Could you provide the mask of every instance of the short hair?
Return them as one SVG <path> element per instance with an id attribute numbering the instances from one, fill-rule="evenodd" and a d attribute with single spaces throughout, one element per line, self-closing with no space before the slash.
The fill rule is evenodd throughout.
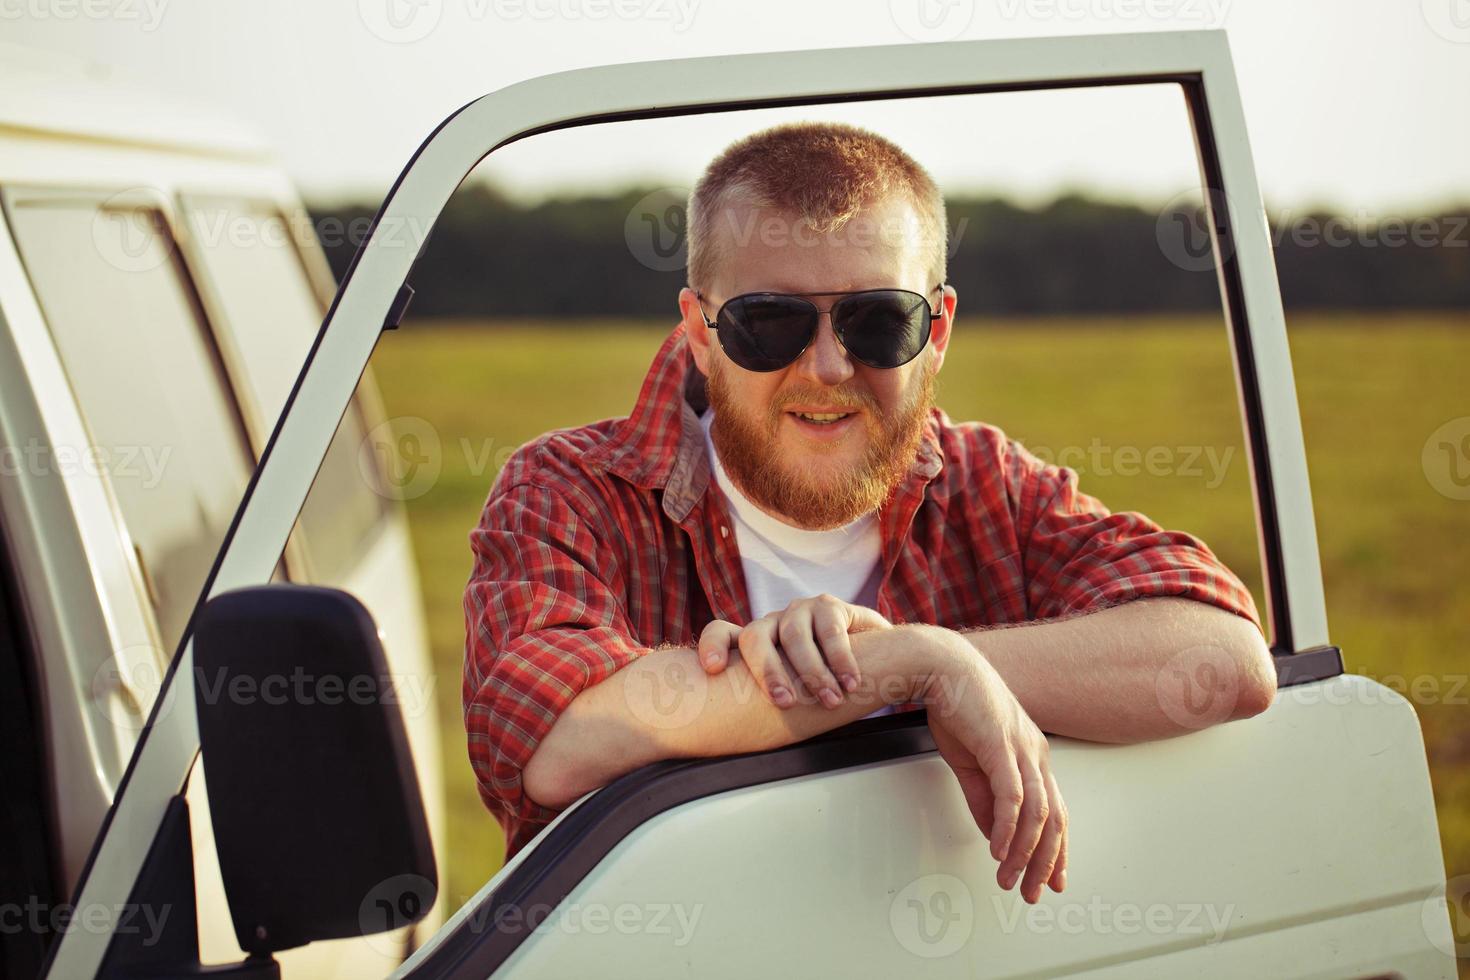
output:
<path id="1" fill-rule="evenodd" d="M 945 203 L 930 174 L 895 143 L 868 130 L 848 124 L 801 122 L 775 126 L 744 137 L 729 146 L 707 166 L 691 193 L 688 208 L 688 281 L 695 290 L 709 290 L 722 255 L 718 245 L 716 216 L 742 197 L 757 207 L 772 208 L 798 216 L 820 235 L 841 228 L 863 209 L 896 194 L 905 195 L 918 213 L 922 246 L 928 253 L 929 286 L 946 280 L 947 250 Z"/>

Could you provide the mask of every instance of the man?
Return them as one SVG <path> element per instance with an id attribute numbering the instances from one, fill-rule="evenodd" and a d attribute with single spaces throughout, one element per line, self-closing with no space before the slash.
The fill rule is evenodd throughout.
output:
<path id="1" fill-rule="evenodd" d="M 463 694 L 470 754 L 484 802 L 502 820 L 512 854 L 563 807 L 620 775 L 659 759 L 733 754 L 782 746 L 892 707 L 927 706 L 929 726 L 998 862 L 997 881 L 1030 901 L 1065 886 L 1067 814 L 1042 733 L 1121 743 L 1187 731 L 1158 695 L 1160 671 L 1183 651 L 1203 649 L 1234 699 L 1218 721 L 1258 714 L 1274 698 L 1275 676 L 1249 593 L 1200 541 L 1131 513 L 1113 514 L 1077 489 L 1074 472 L 1042 463 L 990 425 L 952 423 L 933 403 L 933 385 L 950 341 L 958 296 L 945 282 L 944 202 L 930 176 L 893 143 L 851 126 L 802 124 L 769 129 L 734 144 L 709 166 L 690 198 L 688 286 L 678 295 L 682 319 L 660 348 L 630 416 L 550 433 L 520 449 L 500 473 L 471 540 L 476 562 L 464 597 L 468 632 Z M 671 719 L 654 709 L 683 701 Z"/>

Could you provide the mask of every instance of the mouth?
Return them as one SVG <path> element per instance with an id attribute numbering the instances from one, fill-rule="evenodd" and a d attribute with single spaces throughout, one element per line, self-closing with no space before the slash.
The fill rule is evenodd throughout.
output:
<path id="1" fill-rule="evenodd" d="M 856 413 L 846 412 L 790 412 L 797 417 L 805 421 L 820 424 L 829 424 L 841 421 Z"/>
<path id="2" fill-rule="evenodd" d="M 804 411 L 790 410 L 785 413 L 802 433 L 810 437 L 821 439 L 829 439 L 836 438 L 848 431 L 857 423 L 860 413 L 853 411 Z"/>

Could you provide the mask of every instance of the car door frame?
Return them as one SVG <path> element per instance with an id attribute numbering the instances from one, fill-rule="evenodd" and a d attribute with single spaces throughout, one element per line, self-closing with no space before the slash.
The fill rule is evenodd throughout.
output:
<path id="1" fill-rule="evenodd" d="M 1273 652 L 1283 686 L 1342 673 L 1341 654 L 1330 645 L 1308 473 L 1273 251 L 1227 41 L 1221 30 L 971 41 L 711 57 L 576 70 L 519 83 L 472 101 L 450 116 L 421 145 L 392 187 L 344 278 L 247 490 L 201 597 L 269 581 L 331 439 L 383 330 L 395 327 L 411 292 L 405 284 L 424 242 L 404 243 L 402 227 L 430 230 L 457 187 L 480 161 L 500 147 L 546 132 L 601 123 L 747 109 L 1008 91 L 1176 83 L 1185 93 L 1193 126 L 1248 445 Z M 75 900 L 98 913 L 127 904 L 144 865 L 147 849 L 138 843 L 156 839 L 199 746 L 193 699 L 174 690 L 192 674 L 192 629 L 188 629 L 170 668 L 154 710 L 94 848 Z M 95 974 L 108 949 L 111 929 L 70 930 L 54 948 L 51 975 L 79 976 Z M 925 750 L 912 740 L 904 752 Z"/>

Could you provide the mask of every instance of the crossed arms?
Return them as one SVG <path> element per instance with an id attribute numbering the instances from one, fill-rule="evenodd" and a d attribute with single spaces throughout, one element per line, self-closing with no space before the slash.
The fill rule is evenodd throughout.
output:
<path id="1" fill-rule="evenodd" d="M 877 613 L 820 596 L 744 625 L 715 620 L 696 638 L 688 630 L 693 573 L 680 574 L 695 539 L 716 541 L 713 511 L 674 528 L 653 491 L 620 483 L 579 466 L 583 454 L 532 446 L 513 457 L 492 491 L 471 542 L 476 561 L 465 595 L 467 638 L 464 695 L 466 733 L 481 795 L 504 824 L 512 851 L 570 802 L 624 773 L 659 759 L 735 754 L 787 745 L 861 718 L 884 704 L 924 704 L 938 749 L 953 770 L 997 862 L 1003 888 L 1023 874 L 1022 894 L 1035 901 L 1046 883 L 1061 887 L 1066 865 L 1066 807 L 1052 777 L 1044 732 L 1094 741 L 1127 742 L 1163 737 L 1258 713 L 1274 698 L 1274 671 L 1245 586 L 1198 540 L 1132 513 L 1114 514 L 1080 491 L 1071 472 L 1044 465 L 988 426 L 947 428 L 944 472 L 931 484 L 906 542 L 895 556 L 889 607 L 925 623 L 1005 622 L 1007 626 L 971 631 L 915 623 L 892 625 Z M 687 647 L 648 648 L 637 636 L 687 638 Z M 717 568 L 731 556 L 704 554 Z M 737 607 L 725 594 L 720 609 Z"/>
<path id="2" fill-rule="evenodd" d="M 856 720 L 886 704 L 924 702 L 938 749 L 956 775 L 977 824 L 990 842 L 1000 885 L 1035 903 L 1045 884 L 1060 892 L 1065 884 L 1067 811 L 1051 770 L 1043 732 L 1099 742 L 1134 742 L 1164 737 L 1260 713 L 1275 697 L 1275 673 L 1256 625 L 1226 610 L 1183 597 L 1140 599 L 1084 615 L 1005 628 L 962 632 L 921 624 L 890 626 L 873 612 L 817 596 L 742 627 L 717 621 L 703 632 L 698 648 L 661 648 L 646 654 L 576 696 L 541 740 L 524 769 L 524 791 L 539 804 L 558 809 L 625 773 L 660 759 L 736 754 L 785 746 Z M 770 693 L 787 687 L 786 707 Z M 856 673 L 848 691 L 837 678 Z"/>

